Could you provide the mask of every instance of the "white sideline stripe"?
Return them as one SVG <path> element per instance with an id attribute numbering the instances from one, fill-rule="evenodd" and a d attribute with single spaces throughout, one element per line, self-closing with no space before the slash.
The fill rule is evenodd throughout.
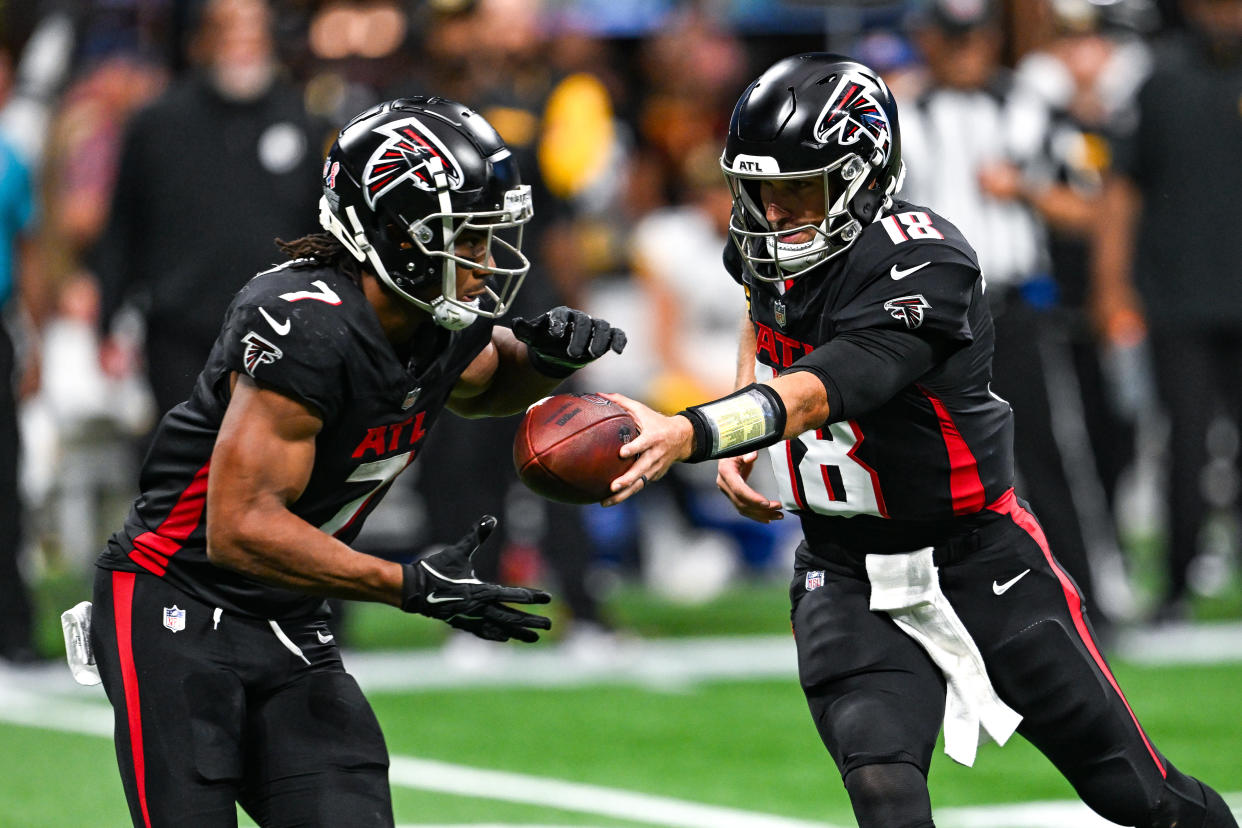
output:
<path id="1" fill-rule="evenodd" d="M 42 729 L 109 738 L 113 738 L 113 721 L 112 710 L 100 688 L 84 688 L 71 683 L 81 696 L 95 699 L 94 703 L 49 696 L 37 691 L 26 690 L 15 684 L 10 676 L 0 673 L 0 721 Z M 62 664 L 62 672 L 68 673 Z"/>
<path id="2" fill-rule="evenodd" d="M 822 823 L 805 821 L 586 784 L 556 780 L 521 774 L 472 768 L 440 762 L 402 757 L 393 757 L 390 768 L 390 782 L 411 788 L 555 808 L 677 828 L 838 828 Z"/>
<path id="3" fill-rule="evenodd" d="M 704 681 L 725 680 L 790 679 L 796 677 L 796 653 L 791 635 L 633 640 L 586 653 L 548 644 L 526 647 L 486 644 L 465 659 L 448 654 L 449 649 L 343 653 L 347 667 L 366 691 L 413 691 L 463 687 L 560 687 L 606 684 L 636 685 L 658 690 L 682 690 Z M 1112 656 L 1132 664 L 1148 666 L 1242 662 L 1242 622 L 1183 624 L 1122 631 Z M 80 699 L 80 689 L 62 663 L 35 668 L 9 668 L 0 663 L 0 687 L 8 685 Z"/>
<path id="4" fill-rule="evenodd" d="M 1226 622 L 1198 623 L 1181 622 L 1124 631 L 1118 636 L 1117 657 L 1128 662 L 1150 666 L 1171 665 L 1192 665 L 1242 661 L 1242 622 Z"/>
<path id="5" fill-rule="evenodd" d="M 487 686 L 559 687 L 592 684 L 617 683 L 661 689 L 679 689 L 707 680 L 747 680 L 796 676 L 796 652 L 791 635 L 626 641 L 597 653 L 570 655 L 558 646 L 478 645 L 479 649 L 463 658 L 447 649 L 428 651 L 346 652 L 344 664 L 366 690 L 395 690 Z"/>
<path id="6" fill-rule="evenodd" d="M 584 658 L 571 656 L 554 646 L 483 645 L 470 661 L 452 657 L 443 650 L 429 651 L 346 653 L 346 665 L 366 690 L 402 690 L 479 686 L 534 687 L 618 683 L 661 689 L 676 689 L 711 680 L 742 680 L 796 677 L 796 651 L 791 635 L 632 640 Z M 1121 631 L 1114 655 L 1118 660 L 1145 666 L 1242 662 L 1242 622 L 1162 626 Z"/>

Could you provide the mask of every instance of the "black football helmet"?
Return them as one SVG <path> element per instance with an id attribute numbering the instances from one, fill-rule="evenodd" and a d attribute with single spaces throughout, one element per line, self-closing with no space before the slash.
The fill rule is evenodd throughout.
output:
<path id="1" fill-rule="evenodd" d="M 531 265 L 521 250 L 523 229 L 534 213 L 529 185 L 522 185 L 515 159 L 494 129 L 482 116 L 460 103 L 437 97 L 411 97 L 386 102 L 360 114 L 343 128 L 324 161 L 320 223 L 390 288 L 431 315 L 440 326 L 456 330 L 471 324 L 478 316 L 499 317 L 509 309 Z M 458 299 L 456 273 L 458 265 L 489 272 L 487 296 L 469 301 Z M 463 236 L 486 239 L 484 265 L 456 254 L 456 245 Z M 441 292 L 436 297 L 426 287 L 436 284 Z"/>
<path id="2" fill-rule="evenodd" d="M 730 234 L 750 273 L 759 280 L 777 282 L 793 278 L 850 247 L 865 225 L 875 221 L 889 207 L 904 178 L 897 108 L 893 96 L 878 74 L 866 66 L 842 56 L 825 53 L 805 53 L 776 62 L 746 89 L 733 111 L 721 165 L 734 197 Z M 793 245 L 777 238 L 796 231 L 784 228 L 779 234 L 769 225 L 759 191 L 762 180 L 816 178 L 822 181 L 825 219 L 817 226 L 801 227 L 815 231 L 811 240 Z"/>

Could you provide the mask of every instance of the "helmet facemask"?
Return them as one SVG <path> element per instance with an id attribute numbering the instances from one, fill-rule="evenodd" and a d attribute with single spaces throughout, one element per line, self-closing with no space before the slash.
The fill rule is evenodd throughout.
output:
<path id="1" fill-rule="evenodd" d="M 422 267 L 440 267 L 440 295 L 425 303 L 399 278 L 385 281 L 410 301 L 431 311 L 438 324 L 455 330 L 454 321 L 463 319 L 465 327 L 477 317 L 499 318 L 509 310 L 532 264 L 522 251 L 525 226 L 534 215 L 530 185 L 521 185 L 505 192 L 501 210 L 454 212 L 448 198 L 446 180 L 445 189 L 440 190 L 442 210 L 410 222 L 400 221 L 413 245 L 414 258 L 405 263 L 406 272 L 417 272 Z M 457 271 L 459 267 L 484 272 L 487 282 L 484 296 L 468 301 L 457 297 Z M 482 237 L 482 251 L 477 260 L 459 255 L 457 249 L 462 240 L 475 236 Z"/>
<path id="2" fill-rule="evenodd" d="M 338 238 L 359 261 L 367 261 L 378 277 L 393 291 L 431 315 L 437 324 L 453 331 L 467 327 L 478 317 L 499 318 L 509 310 L 531 265 L 522 250 L 524 228 L 533 216 L 533 204 L 529 185 L 519 185 L 504 192 L 500 210 L 454 210 L 449 181 L 438 158 L 429 159 L 439 211 L 410 220 L 386 210 L 376 215 L 376 219 L 387 218 L 384 228 L 365 227 L 352 205 L 345 208 L 344 222 L 331 210 L 327 198 L 321 199 L 321 223 Z M 487 284 L 484 296 L 466 300 L 457 296 L 457 269 L 461 267 L 485 272 Z M 478 261 L 458 254 L 457 248 L 463 239 L 476 234 L 484 239 Z M 427 299 L 427 287 L 438 280 L 440 294 Z"/>
<path id="3" fill-rule="evenodd" d="M 744 159 L 734 165 L 750 169 L 730 169 L 722 158 L 721 165 L 733 195 L 734 207 L 730 223 L 730 233 L 752 276 L 762 281 L 779 282 L 795 278 L 848 248 L 862 231 L 862 225 L 850 210 L 850 205 L 861 190 L 875 179 L 871 172 L 876 168 L 852 152 L 821 168 L 786 172 L 761 171 L 771 163 L 756 163 Z M 772 228 L 758 192 L 762 181 L 816 179 L 823 195 L 823 220 L 819 223 L 777 230 Z M 780 237 L 809 229 L 814 235 L 808 241 L 793 244 L 782 242 Z"/>

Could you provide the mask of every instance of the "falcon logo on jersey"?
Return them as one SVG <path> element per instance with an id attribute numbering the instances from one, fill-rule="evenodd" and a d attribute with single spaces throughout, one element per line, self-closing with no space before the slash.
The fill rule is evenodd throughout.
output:
<path id="1" fill-rule="evenodd" d="M 867 90 L 862 80 L 848 73 L 844 73 L 829 101 L 819 115 L 814 132 L 817 139 L 825 143 L 832 139 L 842 146 L 854 145 L 863 134 L 869 138 L 874 146 L 882 152 L 885 161 L 889 158 L 892 131 L 887 114 Z M 865 160 L 870 153 L 868 149 L 863 155 Z"/>
<path id="2" fill-rule="evenodd" d="M 283 357 L 283 352 L 277 347 L 266 339 L 251 330 L 241 339 L 246 346 L 243 357 L 243 362 L 246 372 L 254 377 L 256 369 L 261 365 L 273 363 Z"/>
<path id="3" fill-rule="evenodd" d="M 922 295 L 911 295 L 893 299 L 884 303 L 883 307 L 896 319 L 904 322 L 908 329 L 914 329 L 920 326 L 924 319 L 924 311 L 931 308 L 930 304 L 926 301 Z"/>
<path id="4" fill-rule="evenodd" d="M 368 161 L 363 173 L 362 180 L 365 202 L 373 209 L 381 196 L 402 181 L 408 181 L 422 190 L 433 192 L 437 189 L 434 180 L 437 170 L 431 159 L 438 159 L 440 167 L 447 177 L 449 189 L 459 189 L 463 180 L 463 173 L 457 160 L 443 143 L 416 118 L 412 117 L 379 126 L 374 131 L 388 136 L 387 140 L 377 148 Z"/>

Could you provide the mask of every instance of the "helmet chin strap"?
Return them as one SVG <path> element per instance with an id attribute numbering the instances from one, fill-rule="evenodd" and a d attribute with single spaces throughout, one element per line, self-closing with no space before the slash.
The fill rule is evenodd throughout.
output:
<path id="1" fill-rule="evenodd" d="M 467 327 L 477 320 L 478 314 L 458 304 L 449 303 L 442 294 L 431 302 L 429 306 L 425 306 L 414 300 L 421 307 L 430 307 L 432 317 L 436 324 L 451 331 L 461 330 Z M 467 304 L 478 307 L 478 300 L 473 300 Z"/>
<path id="2" fill-rule="evenodd" d="M 352 227 L 352 231 L 341 222 L 328 206 L 326 197 L 320 197 L 320 220 L 322 225 L 337 238 L 358 261 L 366 261 L 385 284 L 405 299 L 429 314 L 437 325 L 451 331 L 462 330 L 477 320 L 478 315 L 462 303 L 450 303 L 442 294 L 429 303 L 414 297 L 395 283 L 374 248 L 367 239 L 363 226 L 353 206 L 346 206 L 345 214 Z M 467 304 L 477 307 L 479 301 L 475 300 Z"/>

